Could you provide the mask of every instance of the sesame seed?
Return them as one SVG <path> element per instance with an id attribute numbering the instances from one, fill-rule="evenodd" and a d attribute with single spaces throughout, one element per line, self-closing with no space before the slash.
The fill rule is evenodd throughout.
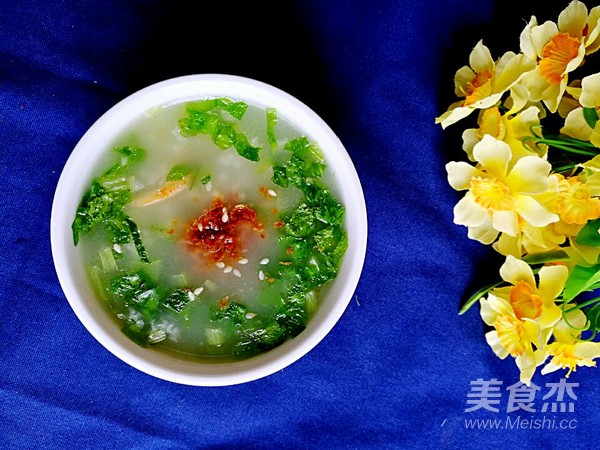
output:
<path id="1" fill-rule="evenodd" d="M 261 281 L 265 279 L 265 275 L 263 271 L 261 271 L 263 270 L 259 271 L 258 276 L 259 280 L 261 280 Z"/>
<path id="2" fill-rule="evenodd" d="M 226 213 L 227 212 L 227 208 L 225 207 L 222 208 L 222 213 Z"/>
<path id="3" fill-rule="evenodd" d="M 118 244 L 115 243 L 113 246 L 114 251 L 120 254 L 122 253 L 122 247 Z"/>
<path id="4" fill-rule="evenodd" d="M 229 221 L 229 217 L 227 213 L 225 212 L 222 216 L 222 222 L 225 223 Z"/>
<path id="5" fill-rule="evenodd" d="M 244 265 L 248 263 L 248 259 L 247 258 L 243 258 L 238 261 L 239 264 Z"/>
<path id="6" fill-rule="evenodd" d="M 228 273 L 232 272 L 233 268 L 231 266 L 227 266 L 223 271 L 223 273 Z"/>
<path id="7" fill-rule="evenodd" d="M 254 313 L 248 313 L 245 315 L 246 319 L 251 319 L 255 317 L 257 315 Z"/>
<path id="8" fill-rule="evenodd" d="M 270 196 L 275 197 L 277 196 L 277 194 L 274 190 L 270 189 L 267 192 Z"/>
<path id="9" fill-rule="evenodd" d="M 220 261 L 216 263 L 216 266 L 221 269 L 225 267 L 225 263 L 221 261 Z"/>
<path id="10" fill-rule="evenodd" d="M 212 183 L 210 180 L 205 186 L 206 191 L 209 192 L 212 190 Z"/>
<path id="11" fill-rule="evenodd" d="M 189 291 L 188 290 L 187 294 L 190 301 L 194 301 L 195 299 L 195 294 L 193 292 Z"/>
<path id="12" fill-rule="evenodd" d="M 202 287 L 198 287 L 200 288 L 197 288 L 193 291 L 194 295 L 198 296 L 199 295 L 203 292 L 204 288 Z"/>
<path id="13" fill-rule="evenodd" d="M 238 269 L 234 269 L 233 272 L 233 274 L 237 277 L 241 277 L 241 273 Z"/>
<path id="14" fill-rule="evenodd" d="M 260 262 L 261 265 L 265 265 L 269 263 L 270 259 L 269 261 L 269 258 L 263 258 Z"/>
<path id="15" fill-rule="evenodd" d="M 200 222 L 197 227 L 197 228 L 201 233 L 203 230 L 203 226 Z"/>

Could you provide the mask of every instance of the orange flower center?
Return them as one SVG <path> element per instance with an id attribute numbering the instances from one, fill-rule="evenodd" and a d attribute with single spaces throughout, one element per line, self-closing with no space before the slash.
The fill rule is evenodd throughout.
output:
<path id="1" fill-rule="evenodd" d="M 513 357 L 521 355 L 526 351 L 527 347 L 522 338 L 524 332 L 523 327 L 520 321 L 513 317 L 508 315 L 503 316 L 498 316 L 493 325 L 497 332 L 500 343 Z"/>
<path id="2" fill-rule="evenodd" d="M 558 205 L 558 212 L 562 220 L 569 225 L 582 225 L 593 219 L 600 217 L 600 199 L 591 196 L 588 186 L 580 182 L 575 178 L 561 178 L 559 181 L 559 194 L 557 199 Z"/>
<path id="3" fill-rule="evenodd" d="M 479 119 L 479 127 L 478 134 L 480 138 L 487 134 L 502 140 L 506 134 L 506 127 L 502 120 L 502 116 L 497 106 L 483 111 Z"/>
<path id="4" fill-rule="evenodd" d="M 543 302 L 542 298 L 538 295 L 534 293 L 534 288 L 524 281 L 520 281 L 510 289 L 510 303 L 518 319 L 522 320 L 523 318 L 536 319 L 541 315 Z"/>
<path id="5" fill-rule="evenodd" d="M 478 73 L 468 85 L 465 94 L 465 101 L 463 106 L 467 106 L 483 99 L 491 95 L 492 91 L 491 83 L 489 81 L 494 76 L 493 72 L 488 69 L 486 69 Z"/>
<path id="6" fill-rule="evenodd" d="M 543 78 L 551 84 L 560 84 L 564 76 L 569 63 L 578 56 L 580 41 L 566 33 L 558 33 L 545 45 L 542 51 L 542 56 L 539 65 L 540 72 Z"/>
<path id="7" fill-rule="evenodd" d="M 470 185 L 471 193 L 474 195 L 475 201 L 483 207 L 489 210 L 511 210 L 514 205 L 514 199 L 510 193 L 510 189 L 503 183 L 495 178 L 472 177 Z"/>

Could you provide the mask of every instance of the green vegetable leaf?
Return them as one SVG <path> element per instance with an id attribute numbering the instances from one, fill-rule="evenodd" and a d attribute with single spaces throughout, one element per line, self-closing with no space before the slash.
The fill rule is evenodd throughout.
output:
<path id="1" fill-rule="evenodd" d="M 227 319 L 231 320 L 234 324 L 239 325 L 245 320 L 245 317 L 248 310 L 246 306 L 235 302 L 229 302 L 225 308 L 214 309 L 211 316 L 211 320 L 215 321 Z"/>
<path id="2" fill-rule="evenodd" d="M 214 99 L 202 100 L 188 103 L 186 107 L 188 111 L 197 112 L 208 112 L 216 109 L 220 109 L 225 111 L 238 120 L 242 119 L 247 109 L 248 105 L 243 102 L 235 102 L 228 98 L 216 98 Z"/>
<path id="3" fill-rule="evenodd" d="M 596 219 L 590 221 L 585 224 L 579 232 L 575 239 L 575 242 L 580 245 L 589 246 L 593 246 L 595 247 L 600 246 L 600 219 Z"/>
<path id="4" fill-rule="evenodd" d="M 200 134 L 208 134 L 216 145 L 223 150 L 234 147 L 241 156 L 252 161 L 258 161 L 260 148 L 250 145 L 246 135 L 237 129 L 237 124 L 228 121 L 218 112 L 222 110 L 227 111 L 230 115 L 239 120 L 243 117 L 247 108 L 247 104 L 223 98 L 188 103 L 186 107 L 186 115 L 179 120 L 179 126 L 182 136 L 191 137 Z"/>
<path id="5" fill-rule="evenodd" d="M 600 265 L 596 265 L 591 267 L 585 267 L 576 265 L 573 268 L 565 284 L 565 287 L 563 293 L 563 299 L 568 302 L 575 298 L 578 295 L 583 292 L 590 291 L 600 287 Z"/>
<path id="6" fill-rule="evenodd" d="M 266 108 L 267 132 L 267 139 L 273 151 L 277 148 L 277 140 L 274 131 L 276 125 L 278 121 L 277 110 L 274 108 Z"/>
<path id="7" fill-rule="evenodd" d="M 208 184 L 211 180 L 212 178 L 210 174 L 201 179 L 201 183 L 204 185 Z"/>
<path id="8" fill-rule="evenodd" d="M 313 231 L 315 224 L 315 210 L 307 205 L 305 204 L 301 204 L 286 221 L 284 229 L 287 234 L 297 237 L 304 237 L 309 235 Z"/>
<path id="9" fill-rule="evenodd" d="M 179 313 L 186 307 L 190 300 L 188 293 L 191 290 L 184 288 L 173 290 L 173 292 L 169 296 L 164 299 L 163 304 L 165 307 L 169 308 L 178 313 Z"/>
<path id="10" fill-rule="evenodd" d="M 127 157 L 127 162 L 133 162 L 140 161 L 144 158 L 146 154 L 145 150 L 141 148 L 128 146 L 123 147 L 117 147 L 112 150 L 116 151 L 116 152 Z"/>
<path id="11" fill-rule="evenodd" d="M 166 181 L 177 181 L 182 180 L 189 175 L 193 173 L 193 170 L 189 167 L 181 165 L 174 165 L 171 169 L 167 175 Z"/>
<path id="12" fill-rule="evenodd" d="M 129 218 L 125 219 L 129 226 L 131 234 L 136 250 L 142 261 L 146 263 L 150 263 L 144 246 L 142 242 L 139 230 L 136 224 Z"/>
<path id="13" fill-rule="evenodd" d="M 239 155 L 249 160 L 254 161 L 259 161 L 259 154 L 260 148 L 252 146 L 249 142 L 245 134 L 238 132 L 236 135 L 236 139 L 233 145 Z"/>

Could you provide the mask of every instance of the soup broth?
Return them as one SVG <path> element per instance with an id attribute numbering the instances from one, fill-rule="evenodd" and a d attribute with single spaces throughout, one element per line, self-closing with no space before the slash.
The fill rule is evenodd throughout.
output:
<path id="1" fill-rule="evenodd" d="M 276 346 L 300 333 L 317 309 L 324 287 L 335 277 L 348 241 L 342 225 L 344 207 L 335 200 L 334 184 L 319 149 L 292 124 L 278 117 L 274 109 L 264 109 L 223 98 L 166 106 L 149 111 L 114 142 L 114 151 L 108 151 L 103 166 L 83 197 L 73 224 L 74 238 L 96 294 L 118 321 L 127 335 L 139 344 L 215 360 L 249 357 Z"/>

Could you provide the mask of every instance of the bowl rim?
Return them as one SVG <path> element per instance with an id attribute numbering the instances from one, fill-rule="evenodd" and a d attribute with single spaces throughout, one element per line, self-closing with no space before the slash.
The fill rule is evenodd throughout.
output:
<path id="1" fill-rule="evenodd" d="M 221 74 L 199 74 L 177 77 L 156 83 L 131 94 L 107 110 L 84 134 L 74 148 L 65 164 L 56 187 L 50 219 L 50 237 L 54 265 L 62 289 L 73 311 L 84 326 L 101 345 L 127 364 L 154 377 L 182 384 L 198 386 L 223 386 L 249 382 L 272 374 L 290 365 L 305 355 L 324 339 L 341 317 L 352 298 L 359 281 L 366 255 L 367 241 L 367 210 L 361 183 L 349 154 L 335 133 L 312 109 L 296 98 L 272 85 L 246 77 Z M 219 96 L 236 98 L 260 107 L 273 107 L 320 145 L 328 164 L 334 161 L 332 175 L 339 175 L 338 183 L 346 210 L 345 226 L 349 236 L 349 244 L 338 274 L 326 299 L 303 332 L 279 346 L 252 358 L 230 363 L 207 363 L 182 361 L 148 348 L 142 348 L 128 339 L 116 326 L 111 327 L 107 319 L 114 323 L 91 293 L 87 281 L 82 280 L 82 270 L 70 255 L 75 251 L 70 227 L 76 206 L 88 184 L 95 164 L 106 151 L 112 140 L 143 114 L 153 108 Z M 345 283 L 338 282 L 343 276 Z"/>

